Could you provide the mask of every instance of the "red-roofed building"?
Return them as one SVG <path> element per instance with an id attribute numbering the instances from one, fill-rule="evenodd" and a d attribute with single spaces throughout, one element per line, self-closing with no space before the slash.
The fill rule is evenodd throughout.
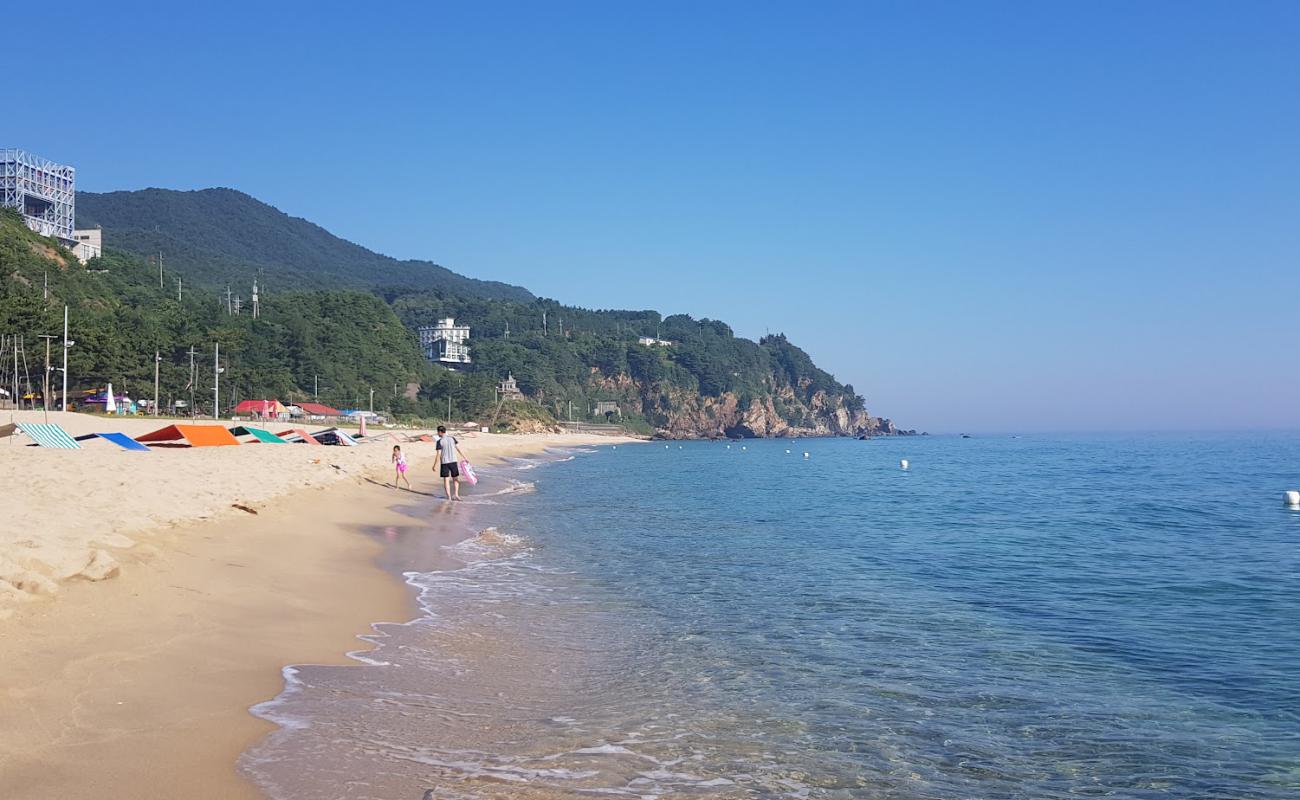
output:
<path id="1" fill-rule="evenodd" d="M 288 410 L 279 400 L 244 400 L 234 408 L 233 413 L 237 415 L 250 415 L 262 419 L 283 419 L 288 417 Z"/>
<path id="2" fill-rule="evenodd" d="M 340 417 L 344 416 L 342 411 L 328 406 L 316 403 L 303 402 L 295 405 L 302 410 L 303 415 L 311 417 L 321 417 L 325 418 L 334 417 Z"/>

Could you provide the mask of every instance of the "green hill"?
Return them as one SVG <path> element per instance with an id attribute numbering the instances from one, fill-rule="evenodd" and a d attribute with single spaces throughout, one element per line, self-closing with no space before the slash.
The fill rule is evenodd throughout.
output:
<path id="1" fill-rule="evenodd" d="M 288 215 L 242 192 L 223 188 L 183 191 L 152 189 L 99 193 L 77 192 L 77 223 L 79 227 L 102 226 L 107 232 L 106 240 L 111 246 L 146 258 L 162 251 L 165 265 L 193 284 L 222 289 L 228 284 L 247 286 L 259 274 L 276 289 L 327 288 L 442 290 L 466 296 L 527 301 L 533 295 L 521 287 L 466 277 L 428 261 L 401 261 L 374 252 L 336 236 L 309 221 Z"/>
<path id="2" fill-rule="evenodd" d="M 340 407 L 365 407 L 374 388 L 376 408 L 431 417 L 446 413 L 446 397 L 451 394 L 457 415 L 466 416 L 492 401 L 491 383 L 485 378 L 469 381 L 424 361 L 413 336 L 381 298 L 366 292 L 347 290 L 282 291 L 270 295 L 260 318 L 228 314 L 222 298 L 212 291 L 186 289 L 178 301 L 172 281 L 160 290 L 155 269 L 133 255 L 111 250 L 84 267 L 55 241 L 33 234 L 14 211 L 0 208 L 0 332 L 22 335 L 27 356 L 19 374 L 23 392 L 40 390 L 44 351 L 39 334 L 61 334 L 63 306 L 68 305 L 73 346 L 69 353 L 70 399 L 113 381 L 116 390 L 140 399 L 153 396 L 154 351 L 160 352 L 161 402 L 193 399 L 204 414 L 211 414 L 213 343 L 221 344 L 223 412 L 242 399 L 273 397 L 289 402 L 315 399 Z M 192 346 L 198 354 L 192 383 L 189 352 Z M 411 383 L 421 388 L 409 397 Z"/>
<path id="3" fill-rule="evenodd" d="M 400 262 L 345 241 L 307 221 L 291 217 L 242 193 L 221 189 L 186 192 L 154 190 L 78 195 L 78 223 L 104 226 L 105 255 L 87 270 L 66 269 L 100 294 L 84 313 L 103 329 L 104 346 L 78 353 L 77 376 L 102 382 L 145 378 L 155 345 L 165 350 L 167 386 L 188 375 L 187 347 L 209 352 L 216 339 L 231 362 L 230 384 L 239 396 L 308 399 L 321 375 L 321 401 L 350 407 L 364 403 L 375 388 L 375 410 L 444 416 L 450 399 L 454 417 L 545 425 L 551 418 L 620 423 L 634 430 L 677 437 L 847 435 L 897 432 L 890 421 L 870 416 L 856 388 L 839 382 L 781 334 L 755 342 L 735 335 L 724 322 L 642 310 L 591 310 L 540 298 L 519 287 L 467 278 L 428 262 Z M 448 315 L 470 326 L 472 363 L 452 372 L 422 360 L 414 329 Z M 245 288 L 259 272 L 271 289 L 263 295 L 265 314 L 259 320 L 227 315 L 216 292 L 230 285 Z M 203 287 L 176 304 L 172 279 L 160 290 L 155 269 L 144 260 L 161 248 L 167 271 L 184 275 L 185 285 Z M 512 374 L 526 399 L 498 408 L 494 385 Z M 18 318 L 28 312 L 11 302 L 12 331 L 38 333 Z M 665 340 L 668 344 L 641 344 L 641 336 Z"/>

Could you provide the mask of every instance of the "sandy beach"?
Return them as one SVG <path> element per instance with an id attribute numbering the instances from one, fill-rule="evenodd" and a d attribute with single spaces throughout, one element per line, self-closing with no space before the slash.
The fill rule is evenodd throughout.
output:
<path id="1" fill-rule="evenodd" d="M 386 526 L 426 525 L 429 537 L 452 539 L 454 526 L 413 518 L 396 510 L 406 494 L 390 487 L 389 442 L 352 448 L 265 445 L 131 453 L 94 439 L 75 452 L 24 446 L 0 440 L 0 478 L 6 487 L 5 517 L 0 528 L 0 610 L 0 795 L 29 798 L 255 798 L 261 795 L 235 772 L 236 756 L 271 727 L 247 712 L 250 706 L 279 692 L 286 663 L 341 663 L 374 621 L 407 619 L 413 613 L 408 589 L 374 564 L 382 545 L 365 531 Z M 619 441 L 592 435 L 477 435 L 461 441 L 476 465 L 559 447 Z M 151 419 L 106 420 L 74 414 L 50 415 L 73 434 L 116 429 L 135 435 L 158 427 Z M 432 491 L 432 444 L 405 444 L 417 491 Z"/>

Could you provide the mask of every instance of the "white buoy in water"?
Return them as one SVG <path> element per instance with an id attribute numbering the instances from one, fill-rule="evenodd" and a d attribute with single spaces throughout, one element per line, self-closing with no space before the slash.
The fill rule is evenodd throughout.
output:
<path id="1" fill-rule="evenodd" d="M 806 459 L 810 458 L 810 453 L 805 451 L 802 456 Z"/>
<path id="2" fill-rule="evenodd" d="M 729 443 L 727 446 L 726 444 L 726 449 L 731 449 L 731 445 Z"/>
<path id="3" fill-rule="evenodd" d="M 787 449 L 785 451 L 786 454 L 790 454 L 791 452 L 791 450 Z"/>
<path id="4" fill-rule="evenodd" d="M 665 447 L 665 449 L 669 449 L 669 445 L 666 444 Z"/>
<path id="5" fill-rule="evenodd" d="M 683 449 L 683 446 L 679 445 L 679 450 Z"/>
<path id="6" fill-rule="evenodd" d="M 742 446 L 742 450 L 747 450 L 747 448 L 746 446 Z"/>
<path id="7" fill-rule="evenodd" d="M 909 463 L 907 459 L 900 460 L 900 465 L 901 469 L 905 470 L 909 470 Z"/>
<path id="8" fill-rule="evenodd" d="M 1284 492 L 1284 500 L 1287 505 L 1293 507 L 1300 507 L 1300 491 L 1296 490 L 1292 490 Z"/>

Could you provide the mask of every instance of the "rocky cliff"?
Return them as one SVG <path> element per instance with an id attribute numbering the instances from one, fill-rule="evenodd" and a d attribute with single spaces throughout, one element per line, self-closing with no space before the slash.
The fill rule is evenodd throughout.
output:
<path id="1" fill-rule="evenodd" d="M 748 438 L 898 435 L 911 432 L 899 431 L 890 420 L 871 416 L 864 408 L 853 408 L 852 398 L 819 390 L 806 395 L 799 387 L 779 384 L 774 380 L 769 392 L 760 397 L 742 397 L 731 391 L 711 396 L 679 389 L 662 390 L 658 387 L 647 387 L 625 375 L 610 379 L 592 375 L 595 387 L 607 395 L 618 394 L 622 411 L 639 414 L 649 421 L 659 435 L 669 438 L 693 439 L 708 438 Z"/>

